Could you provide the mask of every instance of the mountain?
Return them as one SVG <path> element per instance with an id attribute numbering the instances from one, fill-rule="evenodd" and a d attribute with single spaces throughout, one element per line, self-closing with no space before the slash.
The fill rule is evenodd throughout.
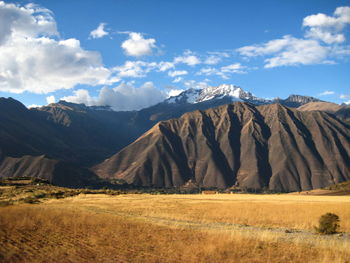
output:
<path id="1" fill-rule="evenodd" d="M 333 103 L 327 102 L 323 102 L 319 101 L 321 102 L 310 102 L 299 107 L 298 106 L 298 110 L 305 111 L 317 111 L 315 110 L 323 111 L 334 114 L 337 118 L 349 124 L 350 124 L 350 106 L 348 105 L 340 105 Z"/>
<path id="2" fill-rule="evenodd" d="M 60 127 L 48 121 L 35 111 L 28 110 L 23 104 L 11 98 L 0 98 L 0 177 L 23 176 L 28 176 L 46 179 L 55 184 L 63 186 L 77 186 L 88 185 L 93 181 L 98 179 L 92 172 L 85 168 L 78 162 L 77 153 L 74 145 L 60 129 Z"/>
<path id="3" fill-rule="evenodd" d="M 160 121 L 180 117 L 182 114 L 196 110 L 204 110 L 237 101 L 246 102 L 256 105 L 261 105 L 277 103 L 291 107 L 297 107 L 313 101 L 321 101 L 313 97 L 297 95 L 291 95 L 285 99 L 279 99 L 279 98 L 271 100 L 267 99 L 259 98 L 244 90 L 238 86 L 225 84 L 214 87 L 209 87 L 202 89 L 189 89 L 160 103 L 145 109 L 139 111 L 135 119 L 135 123 L 142 123 L 150 129 L 156 122 Z"/>
<path id="4" fill-rule="evenodd" d="M 305 104 L 312 102 L 318 102 L 322 101 L 318 99 L 313 97 L 308 96 L 296 95 L 291 95 L 286 99 L 282 99 L 278 98 L 273 100 L 272 103 L 279 103 L 288 107 L 297 108 Z"/>
<path id="5" fill-rule="evenodd" d="M 121 149 L 133 141 L 143 132 L 147 130 L 148 126 L 140 132 L 136 126 L 132 125 L 132 119 L 136 116 L 136 112 L 117 112 L 113 111 L 108 107 L 88 107 L 83 104 L 77 104 L 61 101 L 44 107 L 31 109 L 32 113 L 38 116 L 46 122 L 55 127 L 55 128 L 74 152 L 69 158 L 70 161 L 74 161 L 84 165 L 89 166 L 102 160 L 114 153 L 115 149 Z M 66 159 L 65 156 L 59 158 Z"/>
<path id="6" fill-rule="evenodd" d="M 297 191 L 318 188 L 350 179 L 350 141 L 350 129 L 335 117 L 327 113 L 318 111 L 300 111 L 277 104 L 257 106 L 248 103 L 237 102 L 207 110 L 187 113 L 179 118 L 160 122 L 123 150 L 93 168 L 94 173 L 103 178 L 112 178 L 125 179 L 128 183 L 144 186 L 169 187 L 179 187 L 191 182 L 201 187 L 212 187 L 225 188 L 235 186 L 242 188 L 255 189 L 267 188 L 274 191 Z"/>
<path id="7" fill-rule="evenodd" d="M 215 101 L 219 100 L 224 99 L 231 101 L 231 102 L 236 101 L 248 102 L 255 105 L 259 105 L 277 103 L 290 107 L 298 107 L 307 103 L 321 101 L 313 97 L 308 96 L 296 95 L 290 95 L 288 98 L 284 99 L 277 98 L 272 100 L 255 97 L 252 93 L 244 91 L 243 89 L 238 86 L 226 84 L 223 84 L 215 87 L 208 87 L 201 89 L 189 89 L 183 92 L 177 96 L 172 97 L 166 100 L 165 103 L 169 103 L 184 104 L 188 103 L 191 104 L 195 104 L 207 101 Z"/>
<path id="8" fill-rule="evenodd" d="M 343 105 L 341 108 L 334 113 L 337 117 L 345 122 L 350 125 L 350 105 Z"/>
<path id="9" fill-rule="evenodd" d="M 58 103 L 43 107 L 29 110 L 22 103 L 10 98 L 0 98 L 0 148 L 4 156 L 19 157 L 26 155 L 38 156 L 39 155 L 46 155 L 50 158 L 73 162 L 77 163 L 83 166 L 89 166 L 99 162 L 111 155 L 115 153 L 115 149 L 119 149 L 129 144 L 143 132 L 135 131 L 133 126 L 129 123 L 136 112 L 116 112 L 108 110 L 96 110 L 86 106 L 62 101 Z"/>
<path id="10" fill-rule="evenodd" d="M 298 110 L 303 111 L 314 111 L 316 110 L 323 111 L 331 113 L 333 113 L 337 111 L 342 108 L 342 106 L 334 103 L 328 102 L 324 102 L 318 101 L 320 102 L 310 102 L 298 107 Z"/>
<path id="11" fill-rule="evenodd" d="M 260 99 L 234 85 L 221 85 L 217 87 L 210 87 L 200 90 L 191 89 L 156 105 L 137 111 L 115 112 L 108 106 L 95 106 L 89 107 L 82 104 L 78 104 L 61 101 L 42 107 L 28 109 L 21 103 L 11 98 L 0 98 L 0 168 L 0 177 L 14 175 L 21 173 L 52 180 L 61 184 L 60 178 L 65 178 L 66 174 L 70 174 L 71 180 L 86 184 L 81 176 L 74 177 L 73 173 L 63 172 L 63 169 L 44 169 L 41 167 L 54 167 L 50 164 L 57 161 L 57 167 L 66 167 L 77 175 L 85 173 L 88 179 L 95 180 L 92 175 L 87 173 L 87 169 L 101 162 L 135 141 L 138 137 L 151 128 L 159 121 L 167 120 L 181 117 L 183 114 L 197 110 L 205 110 L 237 101 L 248 102 L 255 105 L 272 104 L 273 100 Z M 314 99 L 310 97 L 298 96 L 293 95 L 285 100 L 279 100 L 285 102 L 298 101 L 298 105 Z M 349 116 L 346 110 L 338 116 Z M 34 173 L 35 168 L 42 172 Z M 30 165 L 30 159 L 36 166 Z M 65 179 L 70 185 L 72 181 Z M 21 170 L 16 169 L 21 166 Z M 6 161 L 6 165 L 2 164 Z"/>
<path id="12" fill-rule="evenodd" d="M 21 103 L 11 98 L 0 98 L 0 148 L 3 156 L 20 157 L 24 155 L 40 155 L 44 153 L 50 156 L 55 157 L 72 154 L 70 145 L 64 142 L 64 138 L 54 125 L 51 124 L 33 112 L 29 110 Z"/>
<path id="13" fill-rule="evenodd" d="M 178 95 L 165 100 L 165 103 L 172 103 L 183 104 L 187 103 L 194 104 L 212 100 L 219 100 L 224 98 L 228 98 L 232 101 L 243 101 L 252 103 L 257 105 L 270 103 L 270 100 L 261 99 L 254 96 L 249 92 L 242 90 L 239 86 L 224 84 L 214 87 L 208 87 L 201 89 L 194 89 L 192 88 L 185 91 Z"/>
<path id="14" fill-rule="evenodd" d="M 75 164 L 59 160 L 51 159 L 44 155 L 35 156 L 26 155 L 18 158 L 12 157 L 5 157 L 0 163 L 0 178 L 13 177 L 33 177 L 48 180 L 51 184 L 69 187 L 78 187 L 92 185 L 97 182 L 99 178 L 94 173 L 87 169 Z"/>

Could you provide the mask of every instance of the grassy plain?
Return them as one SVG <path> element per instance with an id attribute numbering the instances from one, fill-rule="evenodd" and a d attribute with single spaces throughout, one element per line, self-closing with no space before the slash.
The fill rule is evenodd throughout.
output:
<path id="1" fill-rule="evenodd" d="M 62 199 L 49 199 L 39 204 L 19 204 L 0 208 L 0 262 L 350 262 L 350 196 L 268 195 L 232 194 L 204 195 L 161 195 L 139 194 L 113 195 L 97 194 L 82 194 Z M 315 234 L 312 227 L 317 225 L 319 216 L 327 212 L 339 214 L 342 235 L 324 236 Z"/>

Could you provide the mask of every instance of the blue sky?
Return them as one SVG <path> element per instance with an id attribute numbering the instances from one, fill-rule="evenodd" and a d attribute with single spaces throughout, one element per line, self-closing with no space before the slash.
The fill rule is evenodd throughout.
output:
<path id="1" fill-rule="evenodd" d="M 47 0 L 43 1 L 0 1 L 0 56 L 0 96 L 13 97 L 28 105 L 42 105 L 62 99 L 92 105 L 111 104 L 115 110 L 139 109 L 158 102 L 169 96 L 191 87 L 198 88 L 226 83 L 238 85 L 259 97 L 267 98 L 280 97 L 284 98 L 291 94 L 307 95 L 338 103 L 350 102 L 350 2 L 333 0 L 247 1 L 164 1 L 159 0 L 139 1 L 89 1 Z"/>

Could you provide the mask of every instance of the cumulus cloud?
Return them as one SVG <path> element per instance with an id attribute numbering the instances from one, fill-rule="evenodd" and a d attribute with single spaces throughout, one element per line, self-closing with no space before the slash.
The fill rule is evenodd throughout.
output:
<path id="1" fill-rule="evenodd" d="M 55 97 L 53 95 L 51 96 L 46 97 L 46 100 L 48 104 L 55 103 L 56 101 Z"/>
<path id="2" fill-rule="evenodd" d="M 307 39 L 300 39 L 287 35 L 280 39 L 275 39 L 259 45 L 246 46 L 238 49 L 237 50 L 240 54 L 248 57 L 261 56 L 271 55 L 272 57 L 265 59 L 265 68 L 271 68 L 281 66 L 305 65 L 312 64 L 329 63 L 328 56 L 330 52 L 330 49 L 326 47 L 321 45 L 317 40 Z"/>
<path id="3" fill-rule="evenodd" d="M 169 71 L 168 74 L 170 77 L 174 77 L 183 75 L 187 75 L 189 73 L 185 70 L 178 70 L 176 71 Z"/>
<path id="4" fill-rule="evenodd" d="M 321 13 L 315 15 L 311 15 L 304 18 L 303 22 L 303 26 L 308 28 L 305 35 L 306 37 L 311 38 L 319 39 L 323 41 L 328 44 L 337 43 L 341 43 L 345 41 L 345 35 L 341 32 L 345 27 L 346 25 L 350 23 L 350 7 L 337 7 L 332 17 L 325 14 Z"/>
<path id="5" fill-rule="evenodd" d="M 192 51 L 186 50 L 183 55 L 174 58 L 174 63 L 176 64 L 180 63 L 187 64 L 189 66 L 194 66 L 201 63 L 201 61 Z"/>
<path id="6" fill-rule="evenodd" d="M 242 74 L 246 73 L 245 68 L 246 70 L 246 66 L 244 66 L 239 63 L 235 63 L 219 68 L 219 69 L 211 67 L 202 68 L 198 73 L 197 71 L 197 75 L 201 75 L 210 76 L 215 75 L 219 76 L 223 79 L 229 79 L 231 74 L 235 73 L 236 74 Z"/>
<path id="7" fill-rule="evenodd" d="M 333 91 L 327 91 L 329 90 L 325 91 L 319 94 L 319 96 L 326 96 L 335 94 L 335 92 Z"/>
<path id="8" fill-rule="evenodd" d="M 99 53 L 85 50 L 80 46 L 80 42 L 75 39 L 56 40 L 57 33 L 56 24 L 53 18 L 51 11 L 31 4 L 23 7 L 12 4 L 0 3 L 0 91 L 16 93 L 21 93 L 25 91 L 36 93 L 47 93 L 62 89 L 69 89 L 78 84 L 98 85 L 106 83 L 110 75 L 110 71 L 103 66 Z"/>
<path id="9" fill-rule="evenodd" d="M 182 89 L 171 89 L 170 91 L 169 89 L 168 96 L 169 97 L 178 96 L 180 94 L 184 91 L 186 90 Z"/>
<path id="10" fill-rule="evenodd" d="M 138 78 L 145 77 L 150 71 L 155 70 L 159 68 L 159 64 L 155 62 L 135 61 L 126 61 L 122 66 L 118 66 L 113 68 L 112 70 L 116 75 L 119 79 L 127 77 L 132 78 Z"/>
<path id="11" fill-rule="evenodd" d="M 208 52 L 209 56 L 204 60 L 204 64 L 211 65 L 215 65 L 221 62 L 223 58 L 228 58 L 230 55 L 228 53 L 224 52 Z"/>
<path id="12" fill-rule="evenodd" d="M 345 36 L 342 32 L 350 22 L 350 7 L 338 7 L 332 16 L 328 16 L 324 14 L 311 15 L 304 18 L 303 23 L 303 27 L 307 28 L 304 38 L 296 38 L 290 35 L 286 35 L 279 39 L 275 39 L 261 44 L 245 46 L 235 50 L 243 56 L 247 57 L 266 56 L 264 68 L 270 68 L 282 66 L 311 65 L 309 64 L 335 64 L 334 59 L 341 58 L 350 55 L 350 47 L 339 44 L 345 41 Z"/>
<path id="13" fill-rule="evenodd" d="M 151 106 L 160 102 L 167 98 L 168 96 L 167 92 L 163 92 L 156 88 L 152 82 L 146 82 L 140 87 L 136 87 L 131 83 L 123 83 L 114 88 L 105 87 L 101 89 L 97 97 L 94 97 L 90 95 L 88 90 L 82 89 L 74 91 L 73 95 L 64 97 L 61 100 L 77 103 L 84 103 L 85 105 L 92 106 L 94 105 L 99 106 L 111 106 L 114 110 L 118 111 L 139 110 Z"/>
<path id="14" fill-rule="evenodd" d="M 247 73 L 243 70 L 247 67 L 241 65 L 240 63 L 233 63 L 235 64 L 226 65 L 228 66 L 221 67 L 221 72 L 224 73 L 235 73 L 240 74 Z"/>
<path id="15" fill-rule="evenodd" d="M 38 108 L 43 106 L 41 105 L 35 104 L 31 104 L 26 107 L 29 109 L 34 108 Z"/>
<path id="16" fill-rule="evenodd" d="M 18 6 L 14 4 L 10 4 L 0 1 L 0 45 L 4 44 L 7 40 L 16 37 L 35 37 L 39 35 L 45 35 L 47 36 L 58 35 L 56 23 L 50 10 L 41 7 L 33 4 L 29 4 L 23 7 Z"/>
<path id="17" fill-rule="evenodd" d="M 207 57 L 204 62 L 205 64 L 212 65 L 219 64 L 217 63 L 221 62 L 222 58 L 218 56 L 212 56 L 214 55 Z"/>
<path id="18" fill-rule="evenodd" d="M 162 62 L 148 62 L 140 60 L 135 61 L 126 61 L 123 65 L 112 68 L 113 76 L 111 79 L 115 79 L 115 82 L 124 78 L 142 78 L 147 76 L 147 74 L 153 71 L 159 72 L 163 72 L 175 67 L 174 63 L 161 61 Z M 187 74 L 187 71 L 170 71 L 167 75 L 174 77 L 174 76 L 183 75 Z"/>
<path id="19" fill-rule="evenodd" d="M 208 83 L 205 81 L 200 81 L 190 80 L 186 80 L 188 81 L 184 81 L 184 85 L 186 88 L 203 89 L 209 87 Z"/>
<path id="20" fill-rule="evenodd" d="M 98 27 L 90 32 L 90 37 L 95 39 L 97 38 L 101 38 L 108 35 L 109 33 L 104 29 L 106 24 L 107 23 L 100 23 Z"/>
<path id="21" fill-rule="evenodd" d="M 153 53 L 153 49 L 157 48 L 156 44 L 156 40 L 152 38 L 146 39 L 145 39 L 141 33 L 134 32 L 130 32 L 129 34 L 129 38 L 123 42 L 121 46 L 124 50 L 126 55 L 138 57 L 143 56 L 150 55 Z"/>
<path id="22" fill-rule="evenodd" d="M 182 81 L 183 81 L 183 77 L 177 77 L 171 82 L 176 83 L 178 83 Z"/>
<path id="23" fill-rule="evenodd" d="M 161 72 L 166 71 L 175 67 L 174 63 L 172 62 L 166 62 L 162 61 L 158 63 L 159 72 L 160 70 Z"/>

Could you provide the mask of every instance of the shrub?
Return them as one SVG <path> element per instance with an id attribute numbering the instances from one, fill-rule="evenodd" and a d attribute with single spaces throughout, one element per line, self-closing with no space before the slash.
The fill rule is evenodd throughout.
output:
<path id="1" fill-rule="evenodd" d="M 41 202 L 36 198 L 34 197 L 25 197 L 27 198 L 23 198 L 22 201 L 25 203 L 32 204 L 36 204 Z"/>
<path id="2" fill-rule="evenodd" d="M 339 228 L 339 216 L 335 214 L 331 213 L 326 213 L 319 218 L 319 226 L 315 228 L 318 233 L 323 234 L 330 235 L 328 234 L 333 234 L 337 233 L 337 229 Z"/>

